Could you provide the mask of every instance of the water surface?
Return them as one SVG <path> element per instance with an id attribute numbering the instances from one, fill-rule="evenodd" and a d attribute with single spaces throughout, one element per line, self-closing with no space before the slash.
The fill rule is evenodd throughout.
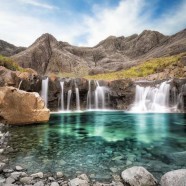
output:
<path id="1" fill-rule="evenodd" d="M 71 178 L 82 172 L 88 174 L 92 180 L 110 181 L 114 175 L 118 175 L 125 169 L 134 165 L 140 165 L 146 168 L 158 178 L 164 173 L 173 169 L 186 168 L 186 114 L 136 114 L 120 112 L 94 112 L 68 113 L 52 114 L 49 123 L 45 124 L 30 126 L 14 127 L 10 128 L 11 138 L 8 144 L 15 150 L 8 155 L 10 159 L 10 165 L 20 165 L 28 169 L 29 172 L 38 172 L 36 171 L 50 172 L 63 171 L 65 175 Z"/>

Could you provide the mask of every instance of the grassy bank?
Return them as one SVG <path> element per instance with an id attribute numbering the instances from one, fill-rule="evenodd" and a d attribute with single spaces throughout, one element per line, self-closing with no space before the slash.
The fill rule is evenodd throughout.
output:
<path id="1" fill-rule="evenodd" d="M 123 70 L 115 72 L 108 73 L 95 75 L 90 76 L 90 75 L 85 77 L 85 78 L 90 79 L 94 79 L 101 80 L 99 79 L 106 80 L 114 80 L 118 79 L 131 78 L 146 77 L 149 75 L 161 72 L 163 72 L 165 68 L 167 68 L 172 65 L 178 63 L 180 59 L 183 55 L 186 55 L 185 53 L 183 53 L 181 54 L 168 57 L 155 58 L 147 61 L 143 63 L 136 66 L 132 67 L 127 70 Z"/>
<path id="2" fill-rule="evenodd" d="M 7 57 L 5 57 L 1 55 L 0 56 L 0 66 L 3 66 L 8 69 L 14 71 L 19 71 L 23 72 L 25 70 L 21 67 L 11 59 Z"/>

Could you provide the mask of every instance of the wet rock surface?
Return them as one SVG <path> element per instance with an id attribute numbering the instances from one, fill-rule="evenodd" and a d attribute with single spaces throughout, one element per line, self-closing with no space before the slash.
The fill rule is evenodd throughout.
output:
<path id="1" fill-rule="evenodd" d="M 186 169 L 179 169 L 181 170 L 177 170 L 171 171 L 163 175 L 160 182 L 161 186 L 185 186 L 186 184 Z"/>
<path id="2" fill-rule="evenodd" d="M 121 173 L 121 176 L 124 182 L 125 183 L 130 185 L 131 186 L 138 186 L 136 185 L 144 186 L 148 185 L 149 186 L 155 186 L 157 185 L 157 181 L 151 173 L 149 172 L 144 168 L 139 166 L 134 166 L 136 167 L 129 168 L 125 170 Z"/>

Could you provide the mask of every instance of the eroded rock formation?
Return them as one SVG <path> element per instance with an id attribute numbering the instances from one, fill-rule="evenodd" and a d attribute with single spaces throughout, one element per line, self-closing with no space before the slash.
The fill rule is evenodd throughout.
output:
<path id="1" fill-rule="evenodd" d="M 49 109 L 46 108 L 44 102 L 41 98 L 38 93 L 30 93 L 20 90 L 17 89 L 13 87 L 0 87 L 0 120 L 5 123 L 14 125 L 18 125 L 36 123 L 47 122 L 49 119 L 50 114 Z"/>

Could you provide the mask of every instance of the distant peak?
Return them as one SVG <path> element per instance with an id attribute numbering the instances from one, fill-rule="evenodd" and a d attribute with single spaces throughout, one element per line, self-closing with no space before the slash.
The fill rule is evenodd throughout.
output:
<path id="1" fill-rule="evenodd" d="M 36 44 L 42 42 L 46 41 L 52 43 L 57 43 L 58 42 L 56 38 L 52 35 L 48 33 L 45 33 L 41 35 L 31 46 Z"/>

